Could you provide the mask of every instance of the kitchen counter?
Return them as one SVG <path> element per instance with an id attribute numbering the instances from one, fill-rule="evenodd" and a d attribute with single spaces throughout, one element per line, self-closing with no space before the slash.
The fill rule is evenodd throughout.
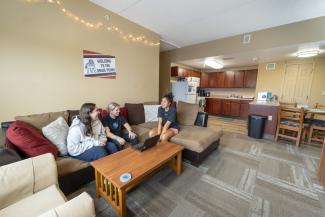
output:
<path id="1" fill-rule="evenodd" d="M 208 97 L 204 97 L 208 99 L 210 98 L 213 99 L 217 99 L 232 100 L 244 100 L 251 101 L 255 99 L 247 98 L 242 98 L 230 97 L 216 96 L 212 96 Z"/>
<path id="2" fill-rule="evenodd" d="M 280 105 L 278 101 L 257 101 L 257 100 L 252 102 L 249 104 L 254 105 L 258 105 L 273 106 L 278 106 Z"/>

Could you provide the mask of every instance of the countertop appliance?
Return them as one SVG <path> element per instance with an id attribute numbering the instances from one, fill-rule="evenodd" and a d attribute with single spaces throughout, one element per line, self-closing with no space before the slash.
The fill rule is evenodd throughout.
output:
<path id="1" fill-rule="evenodd" d="M 200 78 L 193 77 L 189 77 L 187 78 L 181 79 L 177 81 L 171 83 L 172 88 L 172 92 L 174 96 L 174 99 L 176 102 L 181 101 L 191 103 L 196 103 L 197 99 L 197 88 L 199 87 L 200 83 Z"/>
<path id="2" fill-rule="evenodd" d="M 272 96 L 272 93 L 270 92 L 259 92 L 257 98 L 258 101 L 267 101 L 271 100 Z"/>

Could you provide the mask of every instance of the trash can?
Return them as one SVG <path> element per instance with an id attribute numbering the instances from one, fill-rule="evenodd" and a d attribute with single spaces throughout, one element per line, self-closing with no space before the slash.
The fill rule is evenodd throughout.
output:
<path id="1" fill-rule="evenodd" d="M 259 139 L 262 139 L 263 137 L 264 132 L 265 122 L 267 119 L 267 117 L 266 116 L 256 115 L 249 115 L 248 118 L 248 136 L 251 137 Z"/>

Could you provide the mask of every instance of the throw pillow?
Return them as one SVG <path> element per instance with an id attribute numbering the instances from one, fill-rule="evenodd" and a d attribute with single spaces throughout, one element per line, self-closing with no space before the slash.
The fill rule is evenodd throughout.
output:
<path id="1" fill-rule="evenodd" d="M 24 116 L 17 116 L 16 115 L 15 120 L 19 120 L 29 124 L 41 131 L 43 127 L 47 125 L 55 120 L 59 117 L 62 116 L 68 123 L 68 119 L 69 113 L 66 111 L 63 111 L 59 112 L 52 112 L 40 114 L 36 114 Z"/>
<path id="2" fill-rule="evenodd" d="M 58 154 L 58 152 L 57 148 L 42 135 L 37 129 L 30 125 L 22 121 L 15 121 L 15 122 L 11 124 L 7 131 L 6 135 L 9 141 L 12 143 L 20 150 L 29 157 L 33 157 L 47 153 L 52 153 L 56 158 Z"/>
<path id="3" fill-rule="evenodd" d="M 128 116 L 128 120 L 130 125 L 137 125 L 145 122 L 144 105 L 140 103 L 141 104 L 136 104 L 126 103 L 125 106 L 127 109 Z"/>
<path id="4" fill-rule="evenodd" d="M 197 115 L 199 111 L 199 105 L 197 104 L 186 103 L 181 101 L 179 101 L 177 105 L 177 119 L 179 124 L 189 126 L 193 126 L 195 122 Z"/>
<path id="5" fill-rule="evenodd" d="M 126 122 L 130 122 L 128 120 L 128 112 L 126 107 L 120 107 L 120 114 L 124 117 Z"/>
<path id="6" fill-rule="evenodd" d="M 68 154 L 67 145 L 67 139 L 69 128 L 68 124 L 66 122 L 63 117 L 60 117 L 48 125 L 42 128 L 43 135 L 51 142 L 56 146 L 61 156 L 64 156 Z"/>
<path id="7" fill-rule="evenodd" d="M 158 111 L 158 107 L 159 109 L 160 105 L 144 105 L 145 121 L 146 122 L 151 122 L 158 121 L 158 116 L 157 118 Z"/>

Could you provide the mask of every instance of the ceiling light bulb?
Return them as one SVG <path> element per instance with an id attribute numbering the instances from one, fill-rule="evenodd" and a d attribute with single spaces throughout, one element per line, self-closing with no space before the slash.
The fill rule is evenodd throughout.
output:
<path id="1" fill-rule="evenodd" d="M 303 58 L 316 56 L 321 52 L 318 50 L 306 50 L 304 51 L 298 51 L 296 55 L 298 56 L 296 57 Z"/>
<path id="2" fill-rule="evenodd" d="M 207 60 L 203 63 L 206 63 L 204 64 L 210 67 L 215 69 L 219 69 L 223 68 L 223 65 L 213 60 Z"/>

